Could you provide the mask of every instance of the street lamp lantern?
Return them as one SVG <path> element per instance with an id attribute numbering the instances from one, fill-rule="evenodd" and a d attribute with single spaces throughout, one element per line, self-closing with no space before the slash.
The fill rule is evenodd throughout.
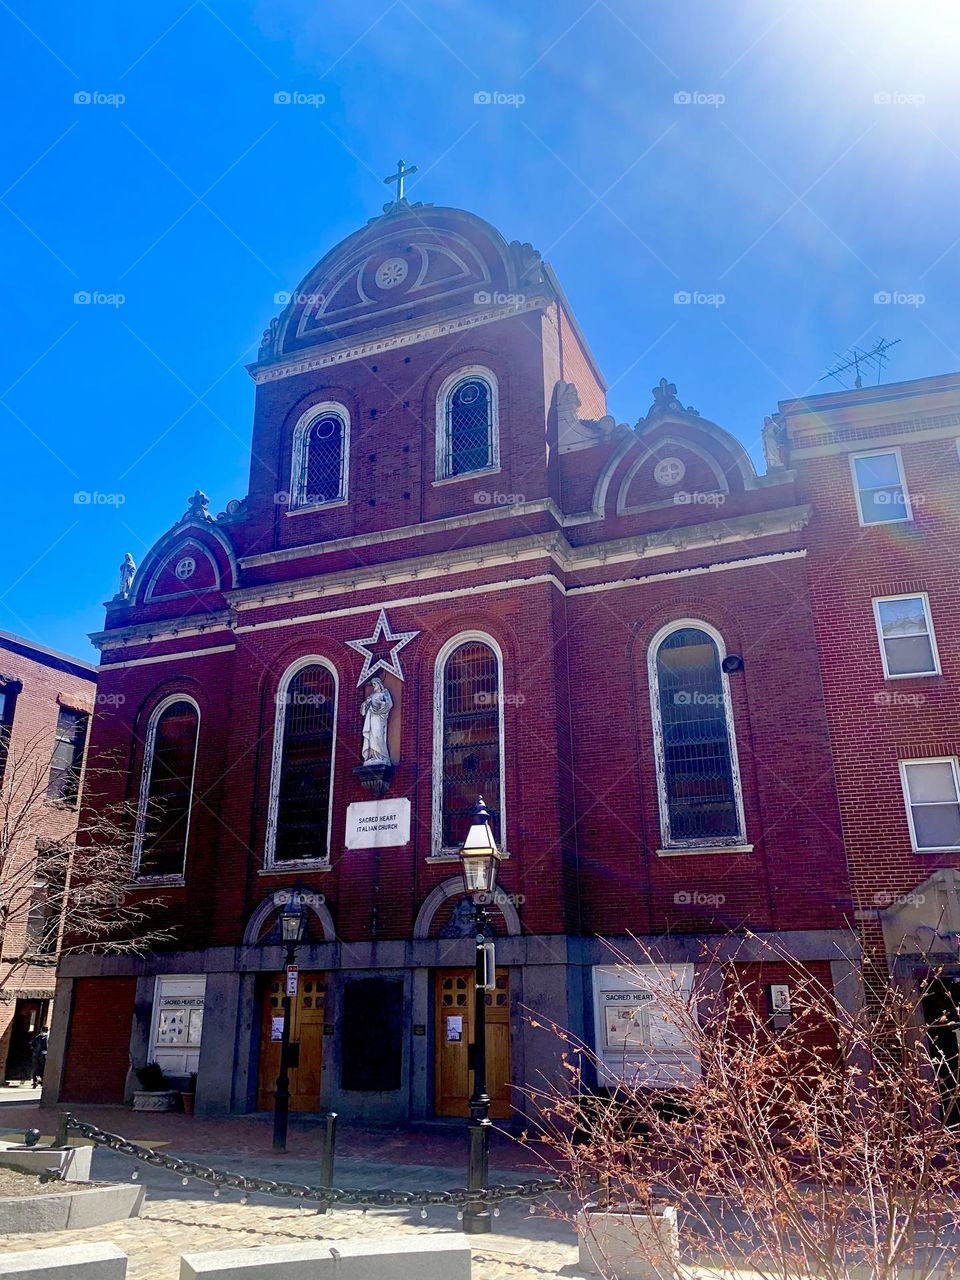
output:
<path id="1" fill-rule="evenodd" d="M 493 901 L 501 855 L 491 829 L 491 814 L 480 797 L 471 812 L 471 825 L 459 853 L 465 890 L 474 905 L 476 948 L 473 1036 L 471 1063 L 473 1071 L 473 1090 L 469 1101 L 467 1190 L 479 1193 L 486 1187 L 488 1175 L 490 1120 L 490 1100 L 486 1086 L 486 992 L 495 982 L 494 943 L 485 939 L 490 919 L 485 905 Z M 490 1210 L 479 1197 L 463 1206 L 463 1230 L 470 1234 L 488 1233 L 492 1230 Z"/>
<path id="2" fill-rule="evenodd" d="M 293 900 L 297 895 L 292 895 L 290 901 L 285 905 L 280 917 L 281 941 L 288 947 L 296 945 L 302 941 L 305 930 L 305 914 L 300 903 Z"/>
<path id="3" fill-rule="evenodd" d="M 491 827 L 491 816 L 481 796 L 471 812 L 471 825 L 459 854 L 466 894 L 477 904 L 492 899 L 496 886 L 499 865 L 503 856 L 497 846 Z"/>

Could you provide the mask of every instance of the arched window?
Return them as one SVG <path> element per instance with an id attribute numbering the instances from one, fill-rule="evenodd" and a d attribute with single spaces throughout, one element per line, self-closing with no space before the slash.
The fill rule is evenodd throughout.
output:
<path id="1" fill-rule="evenodd" d="M 458 637 L 442 650 L 437 662 L 435 699 L 436 717 L 433 854 L 460 847 L 470 824 L 470 813 L 479 795 L 484 799 L 492 815 L 494 834 L 500 844 L 503 840 L 503 714 L 501 657 L 488 637 L 471 634 Z"/>
<path id="2" fill-rule="evenodd" d="M 650 674 L 663 845 L 671 847 L 736 844 L 743 838 L 744 825 L 735 744 L 726 678 L 722 670 L 722 639 L 704 624 L 683 622 L 656 636 L 650 650 Z"/>
<path id="3" fill-rule="evenodd" d="M 437 477 L 442 479 L 460 476 L 497 466 L 499 461 L 497 384 L 489 370 L 471 369 L 460 371 L 444 383 L 439 396 Z"/>
<path id="4" fill-rule="evenodd" d="M 277 708 L 266 855 L 268 866 L 328 859 L 329 852 L 337 683 L 332 670 L 317 659 L 305 659 L 291 668 L 281 682 L 277 696 Z"/>
<path id="5" fill-rule="evenodd" d="M 346 500 L 349 438 L 349 417 L 341 405 L 326 404 L 313 407 L 302 416 L 294 431 L 293 460 L 290 493 L 290 509 L 321 506 Z"/>
<path id="6" fill-rule="evenodd" d="M 200 715 L 197 705 L 185 695 L 173 695 L 159 704 L 148 721 L 142 779 L 135 838 L 134 865 L 138 877 L 183 878 L 191 812 Z"/>

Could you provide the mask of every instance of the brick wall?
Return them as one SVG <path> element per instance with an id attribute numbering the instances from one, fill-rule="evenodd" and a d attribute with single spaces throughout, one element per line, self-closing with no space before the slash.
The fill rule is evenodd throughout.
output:
<path id="1" fill-rule="evenodd" d="M 124 1087 L 129 1064 L 129 1048 L 137 979 L 125 977 L 79 978 L 74 985 L 68 1040 L 60 1101 L 72 1103 L 120 1104 L 123 1100 Z"/>

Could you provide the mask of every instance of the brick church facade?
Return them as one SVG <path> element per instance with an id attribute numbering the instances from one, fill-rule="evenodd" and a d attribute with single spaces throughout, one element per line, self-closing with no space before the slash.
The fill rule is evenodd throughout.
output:
<path id="1" fill-rule="evenodd" d="M 840 989 L 858 966 L 852 895 L 843 839 L 869 862 L 850 775 L 864 742 L 849 734 L 838 686 L 879 634 L 858 629 L 865 568 L 852 559 L 843 599 L 831 594 L 836 544 L 858 537 L 847 445 L 824 451 L 819 400 L 786 403 L 767 425 L 765 475 L 730 433 L 684 403 L 664 378 L 635 427 L 607 415 L 604 381 L 553 272 L 529 244 L 510 243 L 474 214 L 400 200 L 321 259 L 268 330 L 251 372 L 256 388 L 249 492 L 214 518 L 200 491 L 106 608 L 99 689 L 111 711 L 94 721 L 89 768 L 119 756 L 125 767 L 103 793 L 136 811 L 131 893 L 161 899 L 172 941 L 147 958 L 70 956 L 61 965 L 44 1100 L 120 1102 L 134 1087 L 130 1068 L 155 1059 L 171 1074 L 197 1073 L 198 1112 L 243 1112 L 271 1105 L 283 959 L 276 919 L 292 894 L 307 910 L 308 935 L 298 954 L 293 1107 L 389 1120 L 466 1114 L 473 942 L 455 855 L 477 793 L 486 798 L 505 857 L 494 911 L 499 985 L 489 998 L 488 1063 L 496 1116 L 509 1115 L 512 1087 L 557 1070 L 558 1042 L 525 1014 L 546 1014 L 593 1045 L 611 1078 L 643 1057 L 668 1082 L 685 1056 L 650 1017 L 617 1018 L 632 983 L 602 940 L 611 940 L 636 965 L 692 976 L 711 936 L 749 964 L 771 943 Z M 875 575 L 885 597 L 921 592 L 920 571 L 906 560 Z M 955 755 L 948 724 L 932 724 L 923 758 Z M 904 816 L 895 772 L 882 783 L 889 804 Z M 851 614 L 835 645 L 831 628 L 838 609 Z M 881 535 L 856 554 L 884 558 Z M 889 868 L 898 892 L 918 882 Z M 946 774 L 916 779 L 947 788 Z"/>

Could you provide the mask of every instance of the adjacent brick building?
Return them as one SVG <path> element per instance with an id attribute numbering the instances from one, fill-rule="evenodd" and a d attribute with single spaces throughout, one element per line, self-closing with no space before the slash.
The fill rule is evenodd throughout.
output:
<path id="1" fill-rule="evenodd" d="M 67 837 L 76 827 L 88 724 L 94 707 L 97 667 L 0 631 L 0 810 L 4 843 L 0 850 L 0 892 L 4 909 L 0 921 L 0 1079 L 20 1080 L 31 1075 L 31 1038 L 50 1021 L 58 940 L 56 887 L 46 883 L 36 861 L 45 842 Z"/>
<path id="2" fill-rule="evenodd" d="M 68 956 L 61 965 L 47 1099 L 119 1101 L 133 1084 L 128 1068 L 156 1058 L 171 1073 L 198 1072 L 197 1110 L 214 1113 L 269 1106 L 276 1070 L 282 951 L 275 932 L 282 903 L 293 893 L 309 912 L 293 1031 L 301 1049 L 292 1105 L 386 1118 L 464 1114 L 467 1099 L 473 944 L 455 856 L 474 797 L 483 792 L 505 853 L 495 920 L 500 984 L 488 999 L 490 1071 L 497 1115 L 508 1114 L 511 1086 L 556 1069 L 558 1043 L 522 1011 L 544 1012 L 594 1044 L 612 1079 L 652 1050 L 663 1081 L 688 1059 L 637 997 L 601 939 L 611 939 L 649 973 L 651 960 L 689 979 L 707 937 L 723 938 L 744 964 L 776 945 L 829 983 L 851 972 L 850 903 L 809 582 L 812 495 L 783 464 L 759 476 L 739 441 L 680 400 L 664 378 L 635 427 L 607 416 L 603 378 L 551 269 L 528 244 L 510 243 L 473 214 L 400 201 L 330 252 L 303 281 L 249 368 L 256 386 L 249 492 L 214 518 L 200 492 L 107 607 L 99 685 L 111 712 L 97 718 L 90 751 L 129 762 L 110 797 L 137 806 L 131 893 L 162 897 L 175 941 L 147 958 Z"/>

